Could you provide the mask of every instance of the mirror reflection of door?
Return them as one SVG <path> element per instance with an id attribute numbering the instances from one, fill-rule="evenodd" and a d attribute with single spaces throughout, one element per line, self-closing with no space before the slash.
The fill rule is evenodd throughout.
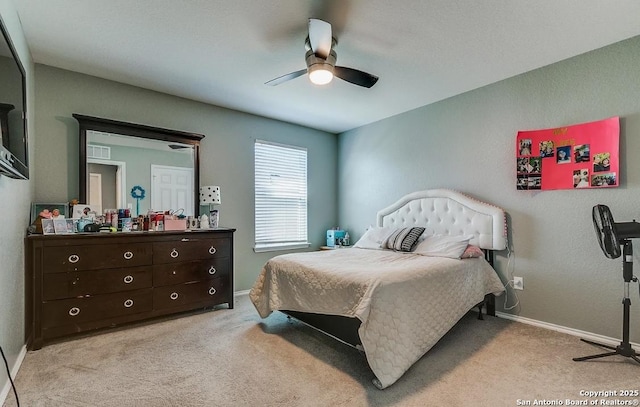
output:
<path id="1" fill-rule="evenodd" d="M 195 146 L 175 141 L 167 141 L 160 139 L 150 139 L 143 137 L 135 137 L 92 130 L 88 130 L 86 143 L 87 173 L 94 172 L 89 166 L 94 163 L 119 166 L 116 175 L 116 204 L 103 202 L 108 198 L 104 188 L 109 183 L 113 189 L 113 183 L 102 176 L 102 210 L 128 208 L 132 210 L 132 216 L 146 213 L 150 210 L 159 211 L 184 208 L 184 216 L 193 215 L 196 209 L 197 197 L 195 185 L 197 171 L 195 163 L 196 151 Z M 178 173 L 172 174 L 162 173 L 162 177 L 169 176 L 170 184 L 166 183 L 161 187 L 153 182 L 151 166 L 170 167 L 177 168 Z M 135 185 L 145 191 L 144 198 L 138 200 L 130 194 Z M 165 197 L 154 197 L 153 191 L 158 186 Z M 91 194 L 91 185 L 87 182 L 86 200 Z M 192 186 L 184 197 L 184 184 Z"/>
<path id="2" fill-rule="evenodd" d="M 93 159 L 88 161 L 89 184 L 88 199 L 88 204 L 98 213 L 103 213 L 106 209 L 115 210 L 128 207 L 123 199 L 123 193 L 122 188 L 124 187 L 123 178 L 125 175 L 125 163 L 115 161 L 97 160 Z"/>
<path id="3" fill-rule="evenodd" d="M 103 186 L 102 181 L 102 174 L 98 173 L 90 172 L 89 175 L 89 182 L 90 190 L 88 202 L 89 206 L 98 214 L 102 213 L 102 190 Z"/>
<path id="4" fill-rule="evenodd" d="M 194 173 L 193 168 L 177 167 L 158 165 L 151 165 L 152 189 L 151 188 L 152 206 L 153 210 L 177 210 L 182 209 L 184 215 L 191 216 L 193 211 L 194 204 L 193 199 L 193 194 L 194 186 L 193 182 Z"/>

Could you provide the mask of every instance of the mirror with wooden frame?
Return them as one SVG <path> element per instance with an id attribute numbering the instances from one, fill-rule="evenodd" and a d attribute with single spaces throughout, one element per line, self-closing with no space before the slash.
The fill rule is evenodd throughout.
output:
<path id="1" fill-rule="evenodd" d="M 131 209 L 132 216 L 144 215 L 149 211 L 176 211 L 188 216 L 197 216 L 199 201 L 199 157 L 200 141 L 204 135 L 160 128 L 156 127 L 82 115 L 72 114 L 79 123 L 79 202 L 88 205 L 99 214 L 111 209 Z"/>

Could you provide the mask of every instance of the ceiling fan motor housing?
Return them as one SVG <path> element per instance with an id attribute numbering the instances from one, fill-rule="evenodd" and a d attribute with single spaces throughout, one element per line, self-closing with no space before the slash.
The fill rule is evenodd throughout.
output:
<path id="1" fill-rule="evenodd" d="M 337 57 L 336 52 L 332 50 L 326 59 L 317 56 L 310 50 L 305 53 L 305 59 L 308 70 L 309 73 L 315 70 L 321 69 L 329 71 L 333 73 Z"/>

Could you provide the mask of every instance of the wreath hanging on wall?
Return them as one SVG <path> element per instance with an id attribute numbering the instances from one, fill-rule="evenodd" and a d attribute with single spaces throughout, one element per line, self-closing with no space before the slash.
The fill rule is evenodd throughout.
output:
<path id="1" fill-rule="evenodd" d="M 137 185 L 132 188 L 131 193 L 132 198 L 136 199 L 136 215 L 140 216 L 139 204 L 140 200 L 141 200 L 145 198 L 145 191 L 141 186 Z"/>
<path id="2" fill-rule="evenodd" d="M 136 199 L 140 199 L 140 200 L 145 198 L 145 191 L 141 186 L 137 185 L 132 188 L 131 193 L 132 198 Z"/>

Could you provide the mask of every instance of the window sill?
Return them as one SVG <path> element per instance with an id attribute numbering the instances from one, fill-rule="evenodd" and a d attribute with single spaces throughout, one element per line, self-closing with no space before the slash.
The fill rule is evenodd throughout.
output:
<path id="1" fill-rule="evenodd" d="M 262 252 L 281 251 L 299 249 L 308 248 L 311 244 L 308 242 L 304 243 L 296 243 L 286 244 L 282 243 L 272 244 L 263 244 L 258 246 L 254 246 L 254 252 L 258 253 Z"/>

